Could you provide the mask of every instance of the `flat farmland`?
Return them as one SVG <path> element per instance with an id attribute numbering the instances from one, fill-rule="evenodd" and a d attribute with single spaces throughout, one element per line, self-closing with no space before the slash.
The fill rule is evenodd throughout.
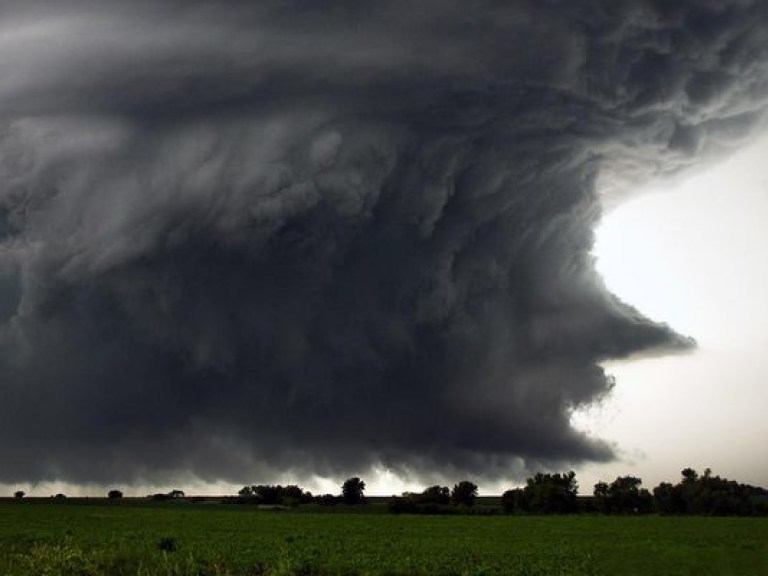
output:
<path id="1" fill-rule="evenodd" d="M 0 501 L 0 574 L 9 576 L 119 574 L 144 575 L 371 575 L 646 575 L 768 575 L 768 518 L 552 516 L 412 516 L 352 511 L 337 507 L 333 509 L 261 510 L 248 506 L 179 502 L 161 504 L 138 501 L 49 501 Z"/>

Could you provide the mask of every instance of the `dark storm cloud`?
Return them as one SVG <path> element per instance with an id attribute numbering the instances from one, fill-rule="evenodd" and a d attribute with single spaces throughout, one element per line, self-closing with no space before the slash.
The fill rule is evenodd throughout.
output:
<path id="1" fill-rule="evenodd" d="M 604 290 L 589 253 L 602 207 L 644 183 L 730 149 L 762 118 L 766 92 L 766 6 L 758 1 L 709 2 L 331 2 L 56 2 L 4 2 L 0 22 L 0 435 L 2 481 L 57 479 L 73 481 L 158 480 L 189 471 L 203 479 L 249 480 L 260 474 L 343 474 L 378 464 L 415 473 L 452 470 L 498 475 L 533 464 L 612 458 L 611 446 L 570 428 L 570 411 L 601 399 L 612 387 L 598 362 L 645 351 L 684 349 L 692 342 L 648 320 Z"/>

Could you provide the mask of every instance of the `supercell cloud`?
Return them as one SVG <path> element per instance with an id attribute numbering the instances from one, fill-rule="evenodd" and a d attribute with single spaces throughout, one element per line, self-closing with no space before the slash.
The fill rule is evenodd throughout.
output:
<path id="1" fill-rule="evenodd" d="M 141 482 L 192 474 L 203 480 L 252 481 L 287 472 L 298 476 L 346 474 L 381 465 L 403 473 L 466 472 L 494 477 L 543 462 L 566 463 L 613 458 L 612 446 L 570 428 L 571 410 L 600 400 L 612 387 L 598 362 L 645 351 L 685 349 L 693 342 L 647 319 L 606 291 L 589 255 L 601 211 L 643 184 L 729 151 L 763 118 L 768 84 L 768 4 L 759 0 L 568 1 L 282 2 L 63 2 L 4 1 L 0 13 L 0 421 L 0 481 Z"/>

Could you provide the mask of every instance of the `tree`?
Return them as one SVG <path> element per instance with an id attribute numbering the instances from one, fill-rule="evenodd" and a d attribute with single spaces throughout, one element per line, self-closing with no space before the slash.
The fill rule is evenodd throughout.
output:
<path id="1" fill-rule="evenodd" d="M 685 512 L 685 503 L 682 498 L 682 494 L 679 486 L 673 486 L 671 483 L 663 482 L 653 489 L 654 504 L 657 511 L 662 514 L 680 514 Z"/>
<path id="2" fill-rule="evenodd" d="M 184 498 L 185 496 L 185 492 L 181 490 L 177 489 L 174 489 L 168 494 L 170 498 L 174 499 L 179 498 Z"/>
<path id="3" fill-rule="evenodd" d="M 451 501 L 456 505 L 460 505 L 473 506 L 477 497 L 477 493 L 478 489 L 477 485 L 469 481 L 464 480 L 455 485 L 451 493 Z"/>
<path id="4" fill-rule="evenodd" d="M 24 497 L 25 496 L 25 492 L 20 490 L 14 493 L 14 497 L 18 499 L 20 499 Z"/>
<path id="5" fill-rule="evenodd" d="M 649 513 L 653 507 L 653 498 L 647 490 L 639 488 L 642 483 L 641 479 L 633 476 L 618 477 L 609 485 L 601 481 L 595 485 L 593 494 L 598 505 L 598 509 L 607 514 L 616 513 L 624 514 L 635 513 Z"/>
<path id="6" fill-rule="evenodd" d="M 668 483 L 662 483 L 653 490 L 657 510 L 662 513 L 679 514 L 700 514 L 724 516 L 731 515 L 753 515 L 763 509 L 765 494 L 763 489 L 712 475 L 712 471 L 707 468 L 702 476 L 690 467 L 681 471 L 682 480 L 674 486 Z"/>
<path id="7" fill-rule="evenodd" d="M 610 486 L 605 482 L 601 481 L 594 485 L 593 493 L 596 505 L 598 510 L 603 513 L 608 514 L 611 512 L 610 492 Z"/>
<path id="8" fill-rule="evenodd" d="M 252 497 L 254 494 L 253 490 L 251 486 L 245 486 L 238 491 L 238 495 L 243 498 L 245 498 Z"/>
<path id="9" fill-rule="evenodd" d="M 108 498 L 111 499 L 119 499 L 123 497 L 123 492 L 119 490 L 115 489 L 108 491 Z"/>
<path id="10" fill-rule="evenodd" d="M 323 495 L 319 495 L 314 499 L 319 505 L 324 506 L 333 506 L 337 504 L 340 498 L 331 494 L 325 494 Z"/>
<path id="11" fill-rule="evenodd" d="M 242 501 L 264 505 L 272 505 L 295 506 L 300 504 L 312 502 L 313 498 L 311 493 L 305 491 L 297 485 L 254 485 L 252 486 L 245 486 L 237 492 Z"/>
<path id="12" fill-rule="evenodd" d="M 365 482 L 358 477 L 353 477 L 345 481 L 342 486 L 342 498 L 345 503 L 350 504 L 359 504 L 364 502 L 364 498 Z"/>
<path id="13" fill-rule="evenodd" d="M 282 491 L 282 486 L 276 485 L 258 485 L 252 487 L 253 493 L 258 499 L 259 504 L 268 505 L 279 505 Z"/>
<path id="14" fill-rule="evenodd" d="M 574 513 L 578 511 L 578 504 L 577 500 L 578 486 L 574 470 L 566 474 L 549 474 L 537 473 L 533 478 L 528 478 L 525 486 L 522 504 L 527 511 L 535 513 L 552 514 Z"/>
<path id="15" fill-rule="evenodd" d="M 390 512 L 397 513 L 424 514 L 443 514 L 456 512 L 448 508 L 451 500 L 451 492 L 449 488 L 445 486 L 434 485 L 425 489 L 421 493 L 409 492 L 405 492 L 400 496 L 394 496 L 389 500 L 388 505 Z"/>
<path id="16" fill-rule="evenodd" d="M 685 468 L 680 472 L 683 478 L 682 482 L 688 484 L 695 483 L 698 479 L 698 473 L 694 469 L 690 468 Z"/>
<path id="17" fill-rule="evenodd" d="M 304 491 L 299 485 L 288 485 L 282 488 L 281 498 L 280 499 L 282 504 L 288 506 L 295 506 L 301 504 L 312 502 L 313 498 L 312 492 Z"/>
<path id="18" fill-rule="evenodd" d="M 515 489 L 507 490 L 502 494 L 501 501 L 503 512 L 506 514 L 511 514 L 519 512 L 527 512 L 527 507 L 525 501 L 525 494 L 523 488 L 517 488 Z"/>
<path id="19" fill-rule="evenodd" d="M 421 494 L 416 497 L 416 500 L 421 503 L 430 504 L 444 505 L 449 503 L 451 497 L 449 488 L 445 486 L 434 485 L 424 490 Z"/>

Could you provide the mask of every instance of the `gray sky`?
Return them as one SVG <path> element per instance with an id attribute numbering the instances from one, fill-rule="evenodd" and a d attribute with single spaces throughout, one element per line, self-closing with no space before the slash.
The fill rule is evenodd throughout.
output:
<path id="1" fill-rule="evenodd" d="M 764 121 L 768 86 L 768 5 L 749 1 L 567 1 L 368 3 L 252 2 L 6 2 L 0 13 L 0 439 L 2 483 L 64 482 L 74 485 L 197 483 L 202 486 L 339 477 L 379 470 L 409 483 L 471 475 L 490 483 L 519 480 L 532 471 L 613 463 L 636 445 L 617 441 L 618 431 L 588 434 L 572 422 L 573 413 L 620 397 L 604 367 L 630 356 L 690 351 L 707 335 L 645 308 L 603 281 L 594 266 L 594 229 L 655 182 L 702 168 L 739 149 Z M 645 244 L 652 245 L 656 224 L 646 220 Z"/>

